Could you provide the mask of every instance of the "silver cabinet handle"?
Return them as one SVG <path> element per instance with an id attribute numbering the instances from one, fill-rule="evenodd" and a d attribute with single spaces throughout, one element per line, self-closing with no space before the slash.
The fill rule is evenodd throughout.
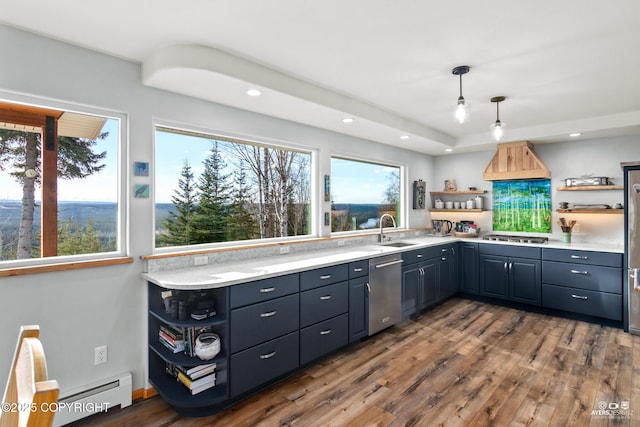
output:
<path id="1" fill-rule="evenodd" d="M 321 295 L 320 300 L 328 300 L 332 298 L 332 295 L 324 295 L 326 296 L 322 296 Z"/>
<path id="2" fill-rule="evenodd" d="M 508 270 L 508 263 L 506 262 L 504 262 L 504 271 L 507 272 Z"/>
<path id="3" fill-rule="evenodd" d="M 354 268 L 354 270 L 352 271 L 357 272 L 362 272 L 363 270 L 363 268 Z"/>
<path id="4" fill-rule="evenodd" d="M 418 254 L 417 256 L 416 254 L 416 258 L 421 258 L 424 256 L 422 254 Z"/>
<path id="5" fill-rule="evenodd" d="M 276 351 L 273 351 L 273 352 L 265 354 L 259 355 L 260 359 L 269 359 L 275 356 L 276 355 Z"/>
<path id="6" fill-rule="evenodd" d="M 277 312 L 275 309 L 274 311 L 262 313 L 261 312 L 260 317 L 267 318 L 265 317 L 270 317 L 274 316 Z"/>
<path id="7" fill-rule="evenodd" d="M 326 275 L 324 275 L 320 276 L 320 279 L 323 280 L 329 279 L 333 276 L 330 274 Z"/>
<path id="8" fill-rule="evenodd" d="M 276 290 L 276 287 L 270 287 L 268 288 L 260 288 L 260 293 L 268 293 L 272 292 Z"/>
<path id="9" fill-rule="evenodd" d="M 574 274 L 587 275 L 589 274 L 588 271 L 584 271 L 576 270 L 573 269 L 569 271 Z"/>
<path id="10" fill-rule="evenodd" d="M 446 257 L 442 257 L 441 259 L 442 261 L 446 261 L 448 259 Z"/>
<path id="11" fill-rule="evenodd" d="M 588 260 L 588 257 L 587 256 L 571 255 L 571 258 L 574 259 Z"/>
<path id="12" fill-rule="evenodd" d="M 451 249 L 453 255 L 455 255 L 455 249 L 453 246 Z"/>
<path id="13" fill-rule="evenodd" d="M 328 330 L 321 331 L 320 334 L 321 335 L 327 335 L 331 333 L 332 331 L 332 329 L 328 329 Z"/>
<path id="14" fill-rule="evenodd" d="M 447 249 L 441 249 L 441 252 L 446 252 L 449 250 Z"/>
<path id="15" fill-rule="evenodd" d="M 510 262 L 509 265 L 509 271 L 512 272 L 513 270 L 513 262 Z"/>
<path id="16" fill-rule="evenodd" d="M 589 298 L 586 296 L 584 296 L 572 294 L 571 297 L 575 299 L 587 300 Z"/>
<path id="17" fill-rule="evenodd" d="M 370 294 L 371 290 L 369 283 L 367 281 L 366 285 L 368 294 L 369 292 Z"/>

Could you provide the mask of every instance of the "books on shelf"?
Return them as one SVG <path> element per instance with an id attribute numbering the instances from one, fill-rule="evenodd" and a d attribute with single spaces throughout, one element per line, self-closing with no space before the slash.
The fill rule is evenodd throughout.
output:
<path id="1" fill-rule="evenodd" d="M 178 369 L 177 372 L 177 379 L 183 384 L 190 390 L 192 395 L 199 393 L 215 386 L 216 380 L 216 372 L 214 371 L 204 375 L 196 379 L 193 378 Z"/>
<path id="2" fill-rule="evenodd" d="M 193 380 L 197 379 L 215 371 L 216 367 L 216 362 L 213 363 L 200 365 L 188 368 L 183 367 L 178 365 L 176 367 L 177 370 L 182 372 Z"/>
<path id="3" fill-rule="evenodd" d="M 159 330 L 159 339 L 162 344 L 174 353 L 185 351 L 185 341 L 183 337 L 183 332 L 176 328 L 169 325 L 160 325 Z"/>

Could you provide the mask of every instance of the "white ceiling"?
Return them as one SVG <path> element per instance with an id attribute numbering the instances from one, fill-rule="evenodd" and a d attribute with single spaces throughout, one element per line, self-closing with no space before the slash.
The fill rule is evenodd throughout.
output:
<path id="1" fill-rule="evenodd" d="M 142 64 L 144 84 L 388 144 L 440 156 L 447 147 L 459 152 L 492 147 L 488 126 L 495 120 L 496 108 L 488 99 L 499 94 L 508 97 L 500 106 L 500 119 L 508 125 L 505 141 L 557 142 L 567 139 L 570 132 L 583 132 L 582 138 L 640 133 L 640 0 L 469 0 L 447 1 L 423 0 L 191 0 L 182 2 L 162 0 L 69 0 L 54 2 L 46 0 L 20 0 L 3 6 L 0 22 Z M 453 120 L 453 111 L 459 92 L 459 81 L 451 68 L 468 64 L 472 70 L 463 77 L 463 95 L 471 104 L 471 120 L 461 126 Z M 244 94 L 248 88 L 261 88 L 263 95 L 254 99 Z M 341 123 L 344 116 L 356 118 L 353 124 Z"/>

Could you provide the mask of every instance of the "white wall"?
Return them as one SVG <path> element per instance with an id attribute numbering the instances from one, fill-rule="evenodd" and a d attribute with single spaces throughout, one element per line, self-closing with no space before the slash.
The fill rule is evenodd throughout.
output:
<path id="1" fill-rule="evenodd" d="M 226 107 L 142 86 L 139 65 L 0 25 L 0 48 L 6 61 L 0 75 L 0 97 L 9 100 L 30 100 L 41 105 L 55 107 L 58 102 L 89 106 L 124 113 L 129 117 L 127 164 L 146 160 L 153 166 L 153 123 L 158 119 L 206 128 L 228 135 L 281 141 L 318 150 L 320 166 L 316 178 L 329 173 L 329 158 L 332 153 L 353 154 L 368 159 L 405 165 L 409 182 L 419 179 L 432 181 L 433 159 L 428 156 Z M 132 371 L 134 390 L 146 386 L 146 286 L 139 276 L 143 268 L 140 256 L 153 253 L 153 199 L 135 199 L 128 195 L 128 223 L 130 234 L 128 255 L 134 258 L 133 264 L 90 269 L 0 278 L 3 306 L 0 316 L 0 335 L 6 344 L 0 347 L 0 386 L 5 384 L 19 325 L 39 323 L 51 378 L 58 380 L 63 392 L 127 371 Z M 409 227 L 427 226 L 428 212 L 409 210 Z M 108 364 L 94 366 L 94 346 L 108 345 Z M 136 180 L 129 176 L 128 191 Z M 328 203 L 318 209 L 329 209 Z"/>
<path id="2" fill-rule="evenodd" d="M 613 206 L 617 203 L 623 203 L 623 191 L 557 191 L 557 187 L 564 186 L 563 179 L 585 175 L 612 177 L 615 184 L 623 185 L 621 162 L 640 160 L 640 135 L 601 139 L 582 140 L 553 144 L 534 144 L 535 151 L 551 171 L 553 218 L 552 238 L 559 239 L 561 233 L 556 220 L 561 216 L 579 223 L 579 232 L 574 233 L 572 237 L 575 242 L 585 241 L 603 243 L 623 244 L 624 236 L 623 215 L 609 214 L 559 214 L 555 211 L 559 206 L 559 202 L 591 204 L 607 204 Z M 492 194 L 492 182 L 481 179 L 484 170 L 493 157 L 495 150 L 470 153 L 456 154 L 438 157 L 435 162 L 435 173 L 431 191 L 443 191 L 444 179 L 455 179 L 459 189 L 467 189 L 470 185 L 489 191 L 484 198 L 490 210 Z M 456 221 L 469 219 L 479 223 L 483 231 L 491 231 L 491 211 L 480 213 L 455 213 L 451 214 L 439 213 L 434 218 Z"/>

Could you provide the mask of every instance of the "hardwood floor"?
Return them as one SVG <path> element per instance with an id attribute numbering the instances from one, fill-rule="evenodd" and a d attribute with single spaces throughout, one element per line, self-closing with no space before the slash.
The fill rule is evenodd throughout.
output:
<path id="1" fill-rule="evenodd" d="M 339 353 L 222 413 L 202 418 L 181 418 L 158 397 L 136 403 L 125 410 L 116 409 L 89 418 L 72 425 L 111 426 L 324 426 L 602 426 L 609 425 L 640 426 L 640 336 L 629 335 L 618 329 L 522 311 L 464 299 L 454 298 L 414 319 L 382 332 Z"/>

